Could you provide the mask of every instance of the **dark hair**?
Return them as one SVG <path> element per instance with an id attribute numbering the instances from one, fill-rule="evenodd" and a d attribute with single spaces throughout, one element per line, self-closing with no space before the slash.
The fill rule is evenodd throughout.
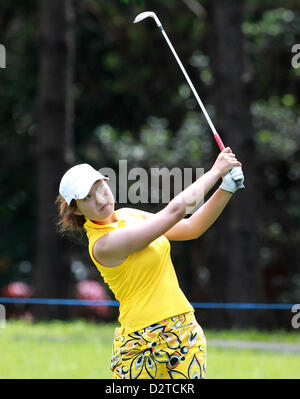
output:
<path id="1" fill-rule="evenodd" d="M 73 211 L 77 209 L 76 202 L 73 198 L 69 206 L 64 198 L 60 195 L 58 195 L 55 202 L 58 207 L 59 217 L 57 223 L 57 228 L 58 232 L 62 234 L 67 233 L 71 233 L 81 231 L 81 233 L 84 229 L 83 226 L 86 221 L 85 217 L 81 215 L 76 215 Z"/>

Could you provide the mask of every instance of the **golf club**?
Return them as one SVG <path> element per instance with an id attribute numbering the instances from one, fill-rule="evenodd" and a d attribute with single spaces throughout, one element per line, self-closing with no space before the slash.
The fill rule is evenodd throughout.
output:
<path id="1" fill-rule="evenodd" d="M 222 140 L 216 130 L 214 125 L 211 120 L 196 90 L 187 73 L 176 52 L 165 31 L 159 19 L 155 13 L 151 11 L 141 12 L 134 20 L 134 23 L 137 23 L 149 17 L 153 18 L 161 31 L 168 45 L 172 52 L 184 75 L 198 103 L 210 127 L 216 141 L 221 151 L 225 148 Z M 244 188 L 243 182 L 240 180 L 236 180 L 235 182 L 238 188 Z"/>

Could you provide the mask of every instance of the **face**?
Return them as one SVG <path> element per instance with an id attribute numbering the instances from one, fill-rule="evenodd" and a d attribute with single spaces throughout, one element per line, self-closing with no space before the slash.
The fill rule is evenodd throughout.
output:
<path id="1" fill-rule="evenodd" d="M 78 200 L 76 199 L 77 209 L 74 213 L 78 215 L 82 215 L 91 220 L 101 224 L 104 224 L 112 222 L 114 209 L 114 198 L 112 193 L 107 183 L 103 179 L 95 182 L 86 198 Z"/>

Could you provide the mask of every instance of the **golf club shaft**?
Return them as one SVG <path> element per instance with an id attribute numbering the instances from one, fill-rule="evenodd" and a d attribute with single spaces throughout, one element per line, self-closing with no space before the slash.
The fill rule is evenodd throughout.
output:
<path id="1" fill-rule="evenodd" d="M 178 56 L 163 27 L 160 21 L 155 13 L 151 11 L 147 11 L 141 13 L 135 18 L 134 23 L 140 22 L 146 18 L 150 17 L 154 19 L 157 25 L 161 31 L 166 41 L 183 73 L 202 111 L 210 127 L 216 141 L 219 147 L 220 151 L 224 150 L 225 146 L 215 128 L 202 102 L 189 77 Z M 238 188 L 244 188 L 243 181 L 241 180 L 236 180 L 235 183 Z"/>
<path id="2" fill-rule="evenodd" d="M 211 120 L 211 119 L 206 110 L 196 90 L 185 69 L 178 56 L 163 27 L 161 27 L 161 31 L 167 43 L 173 54 L 183 73 L 196 99 L 211 129 L 217 143 L 221 151 L 225 148 L 225 147 Z"/>
<path id="3" fill-rule="evenodd" d="M 176 52 L 165 31 L 162 26 L 159 26 L 159 27 L 166 41 L 174 56 L 184 75 L 197 101 L 209 125 L 214 136 L 215 140 L 219 147 L 220 151 L 224 150 L 225 146 L 221 138 L 215 128 L 213 123 L 212 123 L 211 119 L 206 110 L 195 88 L 187 73 Z M 238 188 L 244 188 L 243 182 L 240 180 L 236 180 L 235 182 Z"/>

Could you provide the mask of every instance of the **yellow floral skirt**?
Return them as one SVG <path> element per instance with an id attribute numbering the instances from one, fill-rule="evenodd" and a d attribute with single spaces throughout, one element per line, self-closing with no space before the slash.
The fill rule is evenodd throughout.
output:
<path id="1" fill-rule="evenodd" d="M 127 334 L 123 327 L 116 328 L 113 346 L 113 351 L 111 361 L 111 369 L 116 379 L 196 379 L 205 378 L 206 368 L 206 340 L 202 329 L 197 322 L 193 312 L 189 312 L 166 319 L 135 332 Z"/>

